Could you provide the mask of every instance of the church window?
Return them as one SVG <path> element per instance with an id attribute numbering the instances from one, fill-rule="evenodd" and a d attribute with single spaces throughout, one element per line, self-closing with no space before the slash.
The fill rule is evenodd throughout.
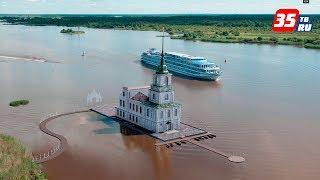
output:
<path id="1" fill-rule="evenodd" d="M 125 96 L 125 92 L 123 92 L 123 96 Z"/>
<path id="2" fill-rule="evenodd" d="M 152 99 L 155 99 L 155 94 L 152 94 Z"/>
<path id="3" fill-rule="evenodd" d="M 142 114 L 142 107 L 140 105 L 140 114 Z"/>
<path id="4" fill-rule="evenodd" d="M 138 112 L 138 105 L 136 105 L 136 112 Z"/>
<path id="5" fill-rule="evenodd" d="M 165 100 L 169 100 L 169 95 L 167 93 L 165 96 Z"/>
<path id="6" fill-rule="evenodd" d="M 167 112 L 167 117 L 170 117 L 171 115 L 171 111 L 169 109 Z"/>
<path id="7" fill-rule="evenodd" d="M 149 109 L 147 109 L 147 117 L 149 117 Z"/>
<path id="8" fill-rule="evenodd" d="M 177 116 L 178 112 L 178 111 L 179 110 L 175 109 L 174 115 Z"/>

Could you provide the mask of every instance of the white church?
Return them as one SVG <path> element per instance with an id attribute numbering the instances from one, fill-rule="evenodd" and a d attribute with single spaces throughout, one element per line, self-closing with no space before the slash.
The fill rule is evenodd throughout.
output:
<path id="1" fill-rule="evenodd" d="M 153 76 L 153 81 L 151 86 L 141 87 L 123 87 L 122 92 L 120 95 L 119 105 L 116 109 L 117 117 L 130 122 L 153 132 L 160 133 L 173 130 L 180 130 L 181 109 L 181 105 L 175 101 L 174 96 L 174 92 L 172 86 L 171 75 L 168 71 L 163 56 L 163 49 L 162 51 L 160 64 L 157 71 Z"/>

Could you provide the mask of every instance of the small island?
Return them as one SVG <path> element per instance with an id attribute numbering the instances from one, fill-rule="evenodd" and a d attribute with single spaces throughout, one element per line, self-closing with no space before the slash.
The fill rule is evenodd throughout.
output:
<path id="1" fill-rule="evenodd" d="M 86 32 L 83 31 L 79 31 L 81 30 L 76 31 L 72 29 L 63 29 L 59 32 L 61 33 L 70 34 L 82 34 Z"/>
<path id="2" fill-rule="evenodd" d="M 13 107 L 17 107 L 21 105 L 25 105 L 29 104 L 29 100 L 18 100 L 10 102 L 10 104 L 9 105 Z"/>

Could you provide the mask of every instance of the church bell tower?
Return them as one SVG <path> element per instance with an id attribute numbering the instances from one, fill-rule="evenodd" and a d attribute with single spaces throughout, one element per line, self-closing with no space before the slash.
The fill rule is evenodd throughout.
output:
<path id="1" fill-rule="evenodd" d="M 150 101 L 157 104 L 165 104 L 174 102 L 174 92 L 172 88 L 172 75 L 168 72 L 164 57 L 164 38 L 165 36 L 163 31 L 162 40 L 162 47 L 161 58 L 160 63 L 156 72 L 153 76 L 153 80 L 149 92 L 149 101 Z"/>

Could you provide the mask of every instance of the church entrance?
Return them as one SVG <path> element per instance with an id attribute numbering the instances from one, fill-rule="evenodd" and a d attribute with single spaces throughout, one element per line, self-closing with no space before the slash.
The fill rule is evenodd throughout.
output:
<path id="1" fill-rule="evenodd" d="M 172 130 L 172 125 L 170 121 L 169 120 L 166 124 L 166 131 L 168 131 Z"/>

